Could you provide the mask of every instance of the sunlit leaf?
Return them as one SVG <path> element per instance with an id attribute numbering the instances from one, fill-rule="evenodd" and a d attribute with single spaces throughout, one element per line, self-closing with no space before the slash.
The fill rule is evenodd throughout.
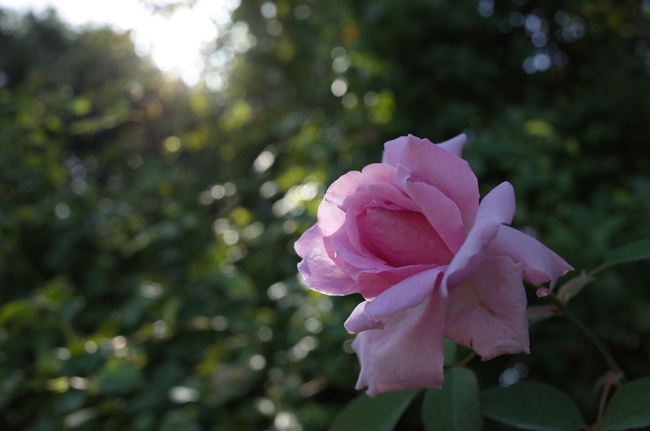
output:
<path id="1" fill-rule="evenodd" d="M 470 369 L 462 367 L 455 367 L 446 371 L 444 383 L 442 389 L 438 390 L 431 389 L 426 392 L 422 408 L 422 418 L 426 431 L 444 430 L 449 431 L 477 431 L 481 429 L 481 421 L 479 407 L 479 386 L 475 375 Z"/>
<path id="2" fill-rule="evenodd" d="M 552 124 L 544 120 L 538 119 L 532 119 L 525 122 L 523 127 L 524 131 L 527 135 L 543 137 L 544 138 L 551 138 L 554 136 L 555 132 L 554 128 Z"/>
<path id="3" fill-rule="evenodd" d="M 252 119 L 253 115 L 251 107 L 244 100 L 238 100 L 232 104 L 224 114 L 220 121 L 223 128 L 228 131 L 235 131 Z"/>
<path id="4" fill-rule="evenodd" d="M 357 397 L 338 415 L 330 426 L 329 431 L 388 431 L 392 430 L 399 419 L 414 397 L 416 393 L 415 391 L 403 391 L 384 394 L 371 398 L 364 394 Z"/>
<path id="5" fill-rule="evenodd" d="M 92 108 L 92 104 L 91 100 L 85 97 L 79 97 L 72 100 L 70 104 L 70 108 L 73 114 L 80 116 L 86 115 L 90 112 Z"/>
<path id="6" fill-rule="evenodd" d="M 4 305 L 0 310 L 0 325 L 5 325 L 9 322 L 14 323 L 22 323 L 20 324 L 28 323 L 34 319 L 37 313 L 36 307 L 28 301 L 22 300 L 17 300 Z"/>

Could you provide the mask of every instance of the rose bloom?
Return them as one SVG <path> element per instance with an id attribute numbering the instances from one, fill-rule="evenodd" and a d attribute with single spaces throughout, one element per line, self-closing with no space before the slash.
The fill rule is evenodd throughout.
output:
<path id="1" fill-rule="evenodd" d="M 535 239 L 508 226 L 516 213 L 513 187 L 505 181 L 479 201 L 477 178 L 460 153 L 467 139 L 463 134 L 438 145 L 411 135 L 386 142 L 382 162 L 345 174 L 331 185 L 318 209 L 317 224 L 304 233 L 294 246 L 302 260 L 297 267 L 310 289 L 329 295 L 361 294 L 365 300 L 356 307 L 345 323 L 348 332 L 358 334 L 352 344 L 362 366 L 356 389 L 367 387 L 367 394 L 372 397 L 385 392 L 422 388 L 440 388 L 443 381 L 443 337 L 470 348 L 486 360 L 505 354 L 529 353 L 529 342 L 524 279 L 535 285 L 549 282 L 552 289 L 559 277 L 572 269 L 564 260 Z"/>

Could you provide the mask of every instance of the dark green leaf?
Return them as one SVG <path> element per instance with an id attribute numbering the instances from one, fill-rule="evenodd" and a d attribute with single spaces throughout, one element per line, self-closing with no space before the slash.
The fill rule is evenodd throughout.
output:
<path id="1" fill-rule="evenodd" d="M 605 430 L 610 431 L 624 430 L 644 427 L 650 425 L 650 377 L 646 377 L 629 383 L 621 387 L 613 396 L 605 412 L 603 422 Z"/>
<path id="2" fill-rule="evenodd" d="M 444 351 L 444 365 L 450 365 L 454 364 L 456 360 L 456 356 L 458 349 L 458 345 L 452 341 L 445 338 L 443 339 Z"/>
<path id="3" fill-rule="evenodd" d="M 0 325 L 4 325 L 8 322 L 23 324 L 33 322 L 37 313 L 36 306 L 32 302 L 25 300 L 17 300 L 6 304 L 0 310 Z"/>
<path id="4" fill-rule="evenodd" d="M 391 431 L 416 394 L 416 391 L 404 391 L 384 394 L 371 398 L 363 394 L 354 399 L 335 419 L 329 429 L 329 431 Z"/>
<path id="5" fill-rule="evenodd" d="M 101 392 L 108 394 L 125 394 L 133 390 L 138 387 L 142 381 L 142 375 L 141 371 L 129 362 L 115 358 L 110 358 L 106 363 L 104 367 L 99 374 L 98 379 Z"/>
<path id="6" fill-rule="evenodd" d="M 481 407 L 485 416 L 508 425 L 527 430 L 551 431 L 574 430 L 580 429 L 586 426 L 577 407 L 574 402 L 568 395 L 556 388 L 546 384 L 534 382 L 521 382 L 512 386 L 503 388 L 499 387 L 488 389 L 481 394 Z"/>
<path id="7" fill-rule="evenodd" d="M 607 255 L 605 262 L 608 265 L 613 265 L 637 261 L 641 260 L 650 259 L 650 238 L 644 239 L 627 244 L 615 250 Z"/>
<path id="8" fill-rule="evenodd" d="M 479 389 L 478 382 L 473 372 L 467 368 L 458 367 L 450 369 L 445 372 L 445 380 L 441 390 L 428 390 L 425 396 L 422 409 L 422 418 L 426 431 L 444 430 L 449 431 L 477 431 L 481 429 L 481 424 L 479 406 Z"/>

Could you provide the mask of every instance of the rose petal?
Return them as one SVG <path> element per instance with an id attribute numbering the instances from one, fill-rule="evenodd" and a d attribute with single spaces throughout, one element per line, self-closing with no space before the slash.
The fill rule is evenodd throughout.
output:
<path id="1" fill-rule="evenodd" d="M 401 311 L 418 306 L 429 296 L 440 281 L 440 276 L 447 267 L 438 267 L 423 271 L 403 280 L 386 290 L 371 301 L 366 301 L 357 306 L 345 323 L 346 328 L 351 334 L 382 327 L 385 318 Z"/>
<path id="2" fill-rule="evenodd" d="M 329 256 L 336 256 L 332 259 L 340 269 L 357 283 L 357 291 L 366 299 L 372 299 L 393 285 L 413 275 L 438 265 L 412 265 L 396 268 L 390 266 L 376 258 L 371 258 L 361 255 L 351 243 L 349 238 L 344 235 L 334 235 L 324 239 Z M 328 248 L 327 242 L 331 243 Z"/>
<path id="3" fill-rule="evenodd" d="M 554 287 L 558 278 L 574 268 L 567 263 L 567 262 L 551 250 L 531 236 L 512 228 L 508 226 L 500 226 L 496 236 L 489 246 L 489 251 L 491 255 L 505 255 L 510 257 L 516 262 L 524 262 L 524 278 L 532 283 L 536 285 L 550 281 L 550 289 Z"/>
<path id="4" fill-rule="evenodd" d="M 381 164 L 372 164 L 365 167 L 362 172 L 354 171 L 348 173 L 342 176 L 329 187 L 318 209 L 318 223 L 322 233 L 325 236 L 329 236 L 336 232 L 344 222 L 344 212 L 338 207 L 342 206 L 346 198 L 354 194 L 363 186 L 370 184 L 384 183 L 393 184 L 394 168 Z"/>
<path id="5" fill-rule="evenodd" d="M 463 148 L 467 141 L 467 138 L 465 134 L 460 134 L 460 135 L 438 144 L 437 145 L 450 153 L 461 157 Z"/>
<path id="6" fill-rule="evenodd" d="M 451 288 L 462 283 L 479 270 L 487 247 L 496 236 L 501 223 L 510 223 L 514 216 L 515 206 L 514 190 L 507 181 L 498 186 L 483 198 L 478 211 L 476 222 L 465 241 L 452 261 L 443 281 L 444 286 Z"/>
<path id="7" fill-rule="evenodd" d="M 364 299 L 369 300 L 373 299 L 394 285 L 395 284 L 380 274 L 369 272 L 360 273 L 358 280 L 359 289 L 358 292 L 362 295 Z"/>
<path id="8" fill-rule="evenodd" d="M 421 182 L 414 183 L 409 181 L 405 186 L 405 190 L 408 194 L 419 207 L 421 211 L 452 253 L 456 253 L 464 241 L 465 233 L 461 214 L 457 205 L 443 193 L 435 187 Z"/>
<path id="9" fill-rule="evenodd" d="M 349 333 L 353 334 L 357 334 L 364 331 L 375 329 L 384 329 L 384 322 L 381 320 L 374 320 L 366 311 L 366 306 L 372 302 L 368 301 L 363 301 L 357 305 L 344 324 L 344 326 Z"/>
<path id="10" fill-rule="evenodd" d="M 504 354 L 529 353 L 528 322 L 526 312 L 526 300 L 525 289 L 522 283 L 522 272 L 523 264 L 515 264 L 507 256 L 489 257 L 485 259 L 479 271 L 465 283 L 450 290 L 446 319 L 445 337 L 474 350 L 485 360 Z"/>
<path id="11" fill-rule="evenodd" d="M 514 190 L 512 186 L 509 182 L 503 182 L 496 187 L 485 196 L 482 201 L 477 216 L 477 222 L 488 221 L 499 224 L 510 224 L 515 215 L 516 205 Z"/>
<path id="12" fill-rule="evenodd" d="M 357 193 L 346 200 L 346 204 L 348 200 L 355 201 L 359 203 L 353 207 L 347 209 L 346 214 L 344 232 L 347 236 L 351 245 L 360 256 L 376 260 L 376 256 L 362 243 L 360 231 L 360 226 L 358 222 L 359 217 L 362 217 L 368 208 L 379 208 L 392 211 L 405 211 L 402 206 L 389 202 L 383 202 L 370 199 L 366 199 L 366 195 Z M 411 206 L 417 208 L 417 207 L 411 200 Z M 334 235 L 338 235 L 341 232 L 338 232 Z"/>
<path id="13" fill-rule="evenodd" d="M 478 186 L 476 177 L 465 160 L 432 143 L 427 140 L 410 135 L 406 137 L 401 137 L 386 143 L 383 158 L 386 163 L 394 167 L 404 165 L 411 171 L 413 180 L 427 183 L 436 187 L 456 203 L 460 210 L 465 225 L 471 226 L 477 212 L 479 199 Z"/>
<path id="14" fill-rule="evenodd" d="M 329 238 L 331 240 L 332 248 L 336 261 L 342 269 L 354 279 L 357 280 L 360 274 L 368 271 L 376 273 L 392 268 L 384 262 L 378 259 L 364 248 L 360 250 L 353 244 L 345 229 L 342 229 L 342 232 L 336 234 Z"/>
<path id="15" fill-rule="evenodd" d="M 358 215 L 353 223 L 359 230 L 361 244 L 377 258 L 391 266 L 396 267 L 423 264 L 435 264 L 440 265 L 449 263 L 453 255 L 444 242 L 422 213 L 411 211 L 398 211 L 377 207 L 367 207 L 363 213 Z"/>
<path id="16" fill-rule="evenodd" d="M 339 207 L 342 210 L 346 212 L 353 208 L 366 206 L 374 202 L 379 203 L 384 203 L 387 207 L 390 206 L 396 209 L 402 209 L 406 210 L 417 211 L 418 207 L 405 193 L 398 189 L 395 185 L 386 183 L 379 183 L 375 184 L 365 184 L 359 187 L 355 193 L 347 197 Z"/>
<path id="17" fill-rule="evenodd" d="M 324 243 L 317 226 L 313 226 L 301 236 L 294 246 L 297 253 L 303 259 L 298 265 L 298 269 L 308 286 L 312 289 L 319 292 L 330 295 L 347 295 L 353 293 L 358 292 L 358 286 L 350 276 L 343 272 L 328 255 L 325 249 Z"/>
<path id="18" fill-rule="evenodd" d="M 442 335 L 444 328 L 444 311 L 440 299 L 435 293 L 415 308 L 410 308 L 387 317 L 384 322 L 384 329 L 367 330 L 358 334 L 352 344 L 361 364 L 361 369 L 356 388 L 368 387 L 367 396 L 374 397 L 385 392 L 424 388 L 440 388 L 443 380 L 443 363 L 444 359 Z"/>
<path id="19" fill-rule="evenodd" d="M 360 172 L 354 171 L 344 175 L 334 182 L 328 189 L 318 208 L 317 218 L 319 227 L 323 236 L 330 236 L 340 229 L 344 222 L 346 213 L 339 208 L 340 205 L 346 197 L 354 193 L 362 181 L 362 177 Z"/>

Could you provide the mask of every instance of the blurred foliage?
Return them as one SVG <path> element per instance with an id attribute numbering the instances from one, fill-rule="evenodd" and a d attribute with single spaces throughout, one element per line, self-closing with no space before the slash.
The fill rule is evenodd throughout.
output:
<path id="1" fill-rule="evenodd" d="M 69 30 L 54 16 L 21 18 L 0 10 L 0 428 L 4 430 L 320 430 L 353 398 L 358 366 L 342 324 L 359 298 L 329 298 L 307 290 L 297 277 L 292 242 L 314 222 L 317 205 L 328 184 L 345 172 L 380 160 L 383 141 L 409 133 L 440 142 L 464 130 L 471 139 L 464 153 L 480 180 L 482 194 L 505 179 L 514 185 L 518 199 L 517 226 L 538 237 L 580 270 L 598 266 L 609 249 L 650 235 L 650 5 L 647 0 L 555 2 L 516 0 L 509 2 L 395 1 L 245 1 L 235 10 L 235 24 L 221 35 L 209 57 L 229 48 L 243 30 L 251 48 L 234 56 L 219 92 L 202 85 L 192 88 L 161 74 L 148 59 L 137 56 L 129 36 L 105 29 Z M 637 262 L 604 274 L 571 303 L 575 311 L 605 342 L 632 379 L 650 373 L 650 269 Z M 474 366 L 482 386 L 495 386 L 506 373 L 524 368 L 532 379 L 554 383 L 578 399 L 585 417 L 594 418 L 598 397 L 593 384 L 607 369 L 580 334 L 558 318 L 531 326 L 532 355 L 500 358 Z M 397 429 L 419 429 L 406 415 Z"/>

